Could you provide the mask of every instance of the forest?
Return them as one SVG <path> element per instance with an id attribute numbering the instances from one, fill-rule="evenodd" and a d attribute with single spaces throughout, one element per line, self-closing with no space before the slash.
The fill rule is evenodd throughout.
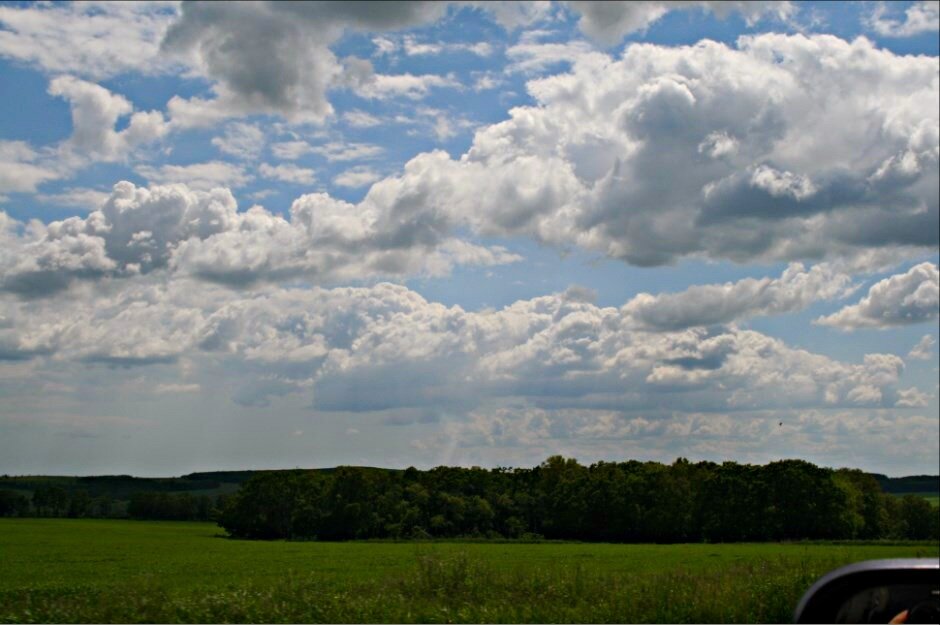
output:
<path id="1" fill-rule="evenodd" d="M 82 478 L 6 478 L 0 485 L 0 516 L 87 517 L 214 521 L 236 538 L 321 540 L 454 538 L 537 539 L 626 542 L 721 542 L 814 539 L 936 539 L 940 533 L 940 514 L 921 496 L 902 492 L 935 490 L 937 477 L 919 476 L 897 480 L 856 470 L 822 468 L 801 460 L 784 460 L 763 465 L 678 461 L 670 465 L 654 462 L 600 462 L 586 466 L 556 455 L 534 468 L 483 468 L 438 467 L 427 471 L 350 467 L 332 469 L 224 472 L 155 479 L 109 476 Z M 884 492 L 893 485 L 898 494 Z"/>
<path id="2" fill-rule="evenodd" d="M 342 466 L 330 474 L 300 471 L 259 474 L 248 480 L 220 511 L 218 523 L 234 537 L 338 540 L 388 538 L 536 538 L 622 542 L 772 541 L 806 539 L 937 539 L 940 517 L 925 499 L 910 494 L 900 498 L 884 493 L 874 476 L 857 470 L 821 468 L 805 461 L 785 460 L 761 466 L 733 463 L 690 462 L 681 458 L 670 465 L 653 462 L 599 462 L 589 466 L 555 455 L 532 469 L 495 469 L 439 467 L 425 472 L 412 468 L 399 472 Z"/>

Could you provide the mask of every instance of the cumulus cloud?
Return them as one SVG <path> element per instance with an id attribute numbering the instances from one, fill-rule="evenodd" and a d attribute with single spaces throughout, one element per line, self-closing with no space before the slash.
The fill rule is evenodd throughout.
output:
<path id="1" fill-rule="evenodd" d="M 5 192 L 35 192 L 38 186 L 48 181 L 70 177 L 75 171 L 95 162 L 109 162 L 126 160 L 139 148 L 152 144 L 166 135 L 170 127 L 160 111 L 134 111 L 133 105 L 124 97 L 96 84 L 70 76 L 58 76 L 49 82 L 48 94 L 67 100 L 71 111 L 71 134 L 54 146 L 37 149 L 23 141 L 0 141 L 0 199 Z M 73 205 L 78 196 L 59 193 L 56 197 L 47 195 L 42 201 L 62 200 Z M 116 129 L 127 118 L 121 130 Z M 10 7 L 0 7 L 1 12 Z"/>
<path id="2" fill-rule="evenodd" d="M 281 164 L 273 166 L 266 163 L 262 163 L 259 169 L 260 175 L 266 178 L 277 180 L 288 183 L 304 185 L 311 185 L 315 183 L 316 179 L 316 175 L 313 169 L 301 167 L 290 164 Z"/>
<path id="3" fill-rule="evenodd" d="M 909 358 L 921 360 L 931 360 L 933 353 L 933 346 L 935 345 L 936 341 L 933 336 L 928 334 L 923 336 L 911 350 L 908 355 Z"/>
<path id="4" fill-rule="evenodd" d="M 906 389 L 898 389 L 898 398 L 895 405 L 899 407 L 914 408 L 927 407 L 930 396 L 914 387 Z"/>
<path id="5" fill-rule="evenodd" d="M 625 36 L 638 31 L 643 31 L 671 11 L 692 9 L 712 12 L 722 18 L 732 13 L 739 13 L 748 24 L 752 24 L 767 16 L 785 21 L 797 11 L 793 3 L 778 1 L 721 1 L 717 2 L 705 1 L 644 1 L 638 2 L 622 0 L 572 0 L 565 3 L 575 12 L 580 15 L 578 26 L 588 36 L 604 44 L 611 45 L 619 43 Z"/>
<path id="6" fill-rule="evenodd" d="M 752 262 L 834 259 L 865 264 L 878 252 L 902 257 L 934 249 L 938 243 L 940 130 L 937 58 L 901 56 L 876 48 L 863 38 L 849 43 L 834 37 L 769 34 L 742 38 L 736 49 L 712 42 L 676 48 L 634 44 L 617 60 L 593 51 L 570 50 L 571 72 L 531 80 L 527 86 L 537 105 L 511 109 L 508 120 L 478 130 L 469 152 L 454 160 L 441 151 L 422 154 L 409 161 L 402 175 L 377 182 L 366 198 L 369 205 L 381 204 L 386 212 L 423 212 L 484 235 L 524 236 L 564 248 L 574 245 L 640 266 L 667 265 L 689 256 Z M 540 65 L 559 51 L 542 56 L 541 43 L 507 53 L 522 67 L 530 57 Z M 873 88 L 880 94 L 876 104 L 869 96 Z"/>
<path id="7" fill-rule="evenodd" d="M 511 31 L 525 26 L 529 26 L 551 18 L 552 4 L 549 0 L 535 0 L 524 2 L 517 2 L 510 0 L 469 0 L 463 4 L 475 7 L 484 11 L 490 15 L 494 21 L 504 28 Z"/>
<path id="8" fill-rule="evenodd" d="M 524 236 L 562 248 L 577 246 L 640 266 L 667 264 L 684 257 L 760 261 L 836 259 L 845 266 L 870 264 L 879 257 L 897 258 L 935 248 L 938 242 L 938 75 L 936 58 L 895 56 L 860 39 L 850 43 L 828 36 L 763 35 L 743 38 L 737 49 L 711 42 L 677 48 L 633 44 L 617 60 L 595 52 L 577 57 L 570 72 L 528 82 L 537 106 L 512 108 L 509 120 L 478 130 L 469 151 L 455 160 L 442 150 L 420 154 L 407 163 L 400 175 L 376 181 L 361 202 L 351 205 L 320 194 L 295 201 L 290 220 L 264 212 L 240 215 L 241 230 L 185 243 L 176 252 L 202 267 L 198 273 L 225 280 L 239 274 L 247 281 L 297 275 L 347 277 L 408 275 L 447 265 L 444 242 L 454 248 L 455 232 L 492 236 Z M 184 181 L 198 188 L 244 185 L 249 175 L 232 163 L 138 167 L 138 171 L 154 183 Z M 382 151 L 371 144 L 332 142 L 310 148 L 330 161 L 367 159 Z M 746 300 L 731 316 L 784 309 L 785 293 L 750 297 L 746 292 L 761 286 L 741 284 L 734 293 Z M 876 107 L 868 95 L 874 88 L 880 94 Z M 343 252 L 334 257 L 327 251 L 338 245 Z"/>
<path id="9" fill-rule="evenodd" d="M 367 128 L 377 126 L 382 123 L 380 119 L 366 112 L 359 110 L 351 110 L 343 113 L 342 118 L 349 126 L 356 128 Z"/>
<path id="10" fill-rule="evenodd" d="M 426 97 L 432 89 L 451 88 L 461 88 L 461 84 L 454 75 L 445 75 L 428 74 L 416 75 L 409 73 L 391 75 L 371 73 L 357 81 L 353 87 L 357 94 L 367 99 L 382 100 L 398 97 L 403 97 L 416 100 Z"/>
<path id="11" fill-rule="evenodd" d="M 138 146 L 153 142 L 168 133 L 168 125 L 160 111 L 133 112 L 133 105 L 123 96 L 113 93 L 99 85 L 69 76 L 61 76 L 50 81 L 49 94 L 67 99 L 71 108 L 72 134 L 59 148 L 73 157 L 85 160 L 92 158 L 98 161 L 110 161 L 122 159 Z M 119 119 L 130 115 L 127 127 L 119 131 L 115 129 Z"/>
<path id="12" fill-rule="evenodd" d="M 12 192 L 34 192 L 38 186 L 44 182 L 60 178 L 63 174 L 52 164 L 38 153 L 26 142 L 0 140 L 0 200 L 3 193 Z"/>
<path id="13" fill-rule="evenodd" d="M 887 37 L 907 37 L 940 30 L 940 3 L 936 0 L 922 0 L 914 3 L 905 9 L 902 20 L 889 15 L 889 5 L 883 2 L 878 2 L 867 20 L 868 27 L 878 34 Z"/>
<path id="14" fill-rule="evenodd" d="M 940 314 L 940 276 L 936 265 L 927 262 L 915 266 L 905 273 L 895 275 L 880 281 L 871 287 L 868 293 L 859 303 L 848 306 L 831 315 L 818 319 L 816 323 L 832 326 L 844 330 L 851 330 L 868 327 L 881 328 L 912 324 L 937 319 Z"/>
<path id="15" fill-rule="evenodd" d="M 310 144 L 302 140 L 293 140 L 291 141 L 279 142 L 271 145 L 271 152 L 276 158 L 284 160 L 295 160 L 311 152 L 313 148 Z"/>
<path id="16" fill-rule="evenodd" d="M 205 179 L 196 189 L 183 184 L 140 188 L 128 182 L 118 183 L 102 207 L 86 216 L 45 223 L 18 224 L 4 215 L 3 244 L 0 248 L 0 288 L 28 298 L 49 296 L 77 281 L 129 277 L 162 269 L 232 286 L 299 278 L 322 282 L 419 275 L 445 275 L 456 265 L 491 265 L 515 262 L 520 258 L 500 247 L 483 247 L 453 238 L 429 216 L 388 215 L 376 209 L 356 210 L 355 206 L 320 193 L 302 196 L 293 202 L 288 219 L 257 206 L 240 213 L 230 191 L 215 184 L 220 177 L 244 177 L 242 171 L 229 163 L 205 163 L 187 167 L 169 166 L 141 172 L 149 177 Z M 263 175 L 286 177 L 302 182 L 311 176 L 308 170 L 284 165 L 260 170 Z"/>
<path id="17" fill-rule="evenodd" d="M 170 69 L 159 52 L 160 42 L 166 30 L 177 15 L 176 2 L 92 2 L 36 3 L 23 6 L 0 5 L 0 56 L 34 64 L 46 72 L 54 74 L 65 73 L 79 75 L 98 80 L 130 71 L 150 73 Z"/>
<path id="18" fill-rule="evenodd" d="M 342 187 L 355 188 L 366 186 L 381 178 L 381 176 L 369 167 L 358 166 L 344 171 L 332 179 L 334 184 Z"/>
<path id="19" fill-rule="evenodd" d="M 363 160 L 375 158 L 382 154 L 385 150 L 380 146 L 371 144 L 359 143 L 335 142 L 327 143 L 309 148 L 311 152 L 321 155 L 329 161 L 346 161 Z"/>
<path id="20" fill-rule="evenodd" d="M 12 220 L 7 228 L 4 248 L 0 255 L 0 288 L 28 297 L 45 296 L 65 288 L 75 279 L 100 278 L 106 276 L 132 276 L 166 266 L 176 245 L 190 237 L 205 238 L 233 227 L 236 213 L 235 201 L 228 189 L 216 189 L 210 192 L 192 191 L 182 185 L 143 189 L 126 182 L 116 184 L 111 195 L 100 209 L 92 212 L 84 219 L 76 217 L 44 224 L 33 222 L 19 235 Z"/>
<path id="21" fill-rule="evenodd" d="M 127 366 L 159 365 L 185 358 L 197 368 L 222 367 L 225 374 L 238 377 L 232 388 L 241 403 L 259 403 L 274 395 L 310 392 L 319 410 L 364 411 L 425 408 L 469 411 L 490 401 L 523 400 L 538 408 L 641 413 L 646 419 L 663 419 L 674 411 L 711 412 L 810 407 L 875 406 L 914 401 L 915 395 L 895 388 L 904 364 L 894 355 L 868 354 L 861 363 L 846 363 L 792 347 L 760 333 L 730 327 L 650 333 L 634 326 L 622 309 L 602 308 L 566 292 L 517 302 L 502 309 L 473 312 L 428 301 L 405 287 L 388 284 L 351 288 L 262 288 L 255 291 L 235 291 L 188 280 L 158 281 L 151 276 L 128 282 L 119 290 L 79 290 L 71 295 L 69 315 L 63 315 L 55 300 L 0 298 L 4 323 L 0 325 L 0 341 L 6 357 Z M 367 387 L 370 393 L 350 392 Z"/>
<path id="22" fill-rule="evenodd" d="M 61 206 L 76 208 L 82 208 L 93 210 L 100 208 L 107 200 L 110 197 L 110 193 L 93 188 L 81 187 L 71 187 L 65 189 L 58 193 L 44 193 L 36 195 L 36 199 L 41 202 Z"/>
<path id="23" fill-rule="evenodd" d="M 201 388 L 200 384 L 189 383 L 191 384 L 179 383 L 171 383 L 169 384 L 159 384 L 153 387 L 153 392 L 159 394 L 168 394 L 191 393 L 199 392 Z"/>
<path id="24" fill-rule="evenodd" d="M 798 263 L 793 263 L 776 279 L 765 278 L 761 279 L 747 278 L 737 282 L 718 285 L 693 286 L 680 293 L 655 295 L 644 293 L 637 296 L 624 306 L 623 311 L 648 329 L 677 330 L 690 327 L 727 323 L 752 316 L 780 314 L 802 310 L 815 301 L 842 298 L 854 291 L 851 277 L 824 264 L 817 265 L 808 270 Z"/>
<path id="25" fill-rule="evenodd" d="M 885 409 L 825 410 L 816 409 L 720 413 L 678 413 L 661 419 L 614 411 L 540 408 L 518 403 L 473 412 L 468 419 L 447 422 L 441 432 L 412 441 L 413 450 L 430 455 L 438 464 L 536 464 L 559 452 L 586 462 L 627 458 L 662 461 L 680 456 L 720 462 L 732 457 L 740 462 L 764 463 L 782 457 L 798 457 L 829 466 L 858 466 L 870 461 L 881 467 L 895 466 L 897 446 L 921 451 L 924 441 L 938 437 L 937 419 L 922 415 L 900 415 Z M 932 463 L 931 456 L 913 451 L 921 462 Z"/>
<path id="26" fill-rule="evenodd" d="M 176 97 L 168 104 L 173 120 L 183 126 L 203 125 L 227 117 L 259 113 L 280 115 L 292 122 L 321 122 L 334 111 L 327 97 L 328 90 L 353 78 L 329 47 L 347 30 L 374 32 L 400 29 L 434 21 L 444 14 L 446 4 L 431 2 L 402 2 L 384 6 L 374 3 L 349 5 L 337 2 L 297 3 L 258 2 L 241 4 L 198 3 L 183 5 L 180 18 L 169 28 L 162 43 L 163 51 L 176 56 L 214 82 L 214 97 L 209 99 Z M 402 82 L 394 77 L 372 76 L 374 94 L 385 94 Z M 414 94 L 419 87 L 412 85 L 404 92 Z"/>
<path id="27" fill-rule="evenodd" d="M 413 35 L 405 35 L 401 37 L 380 36 L 372 39 L 376 49 L 374 55 L 378 57 L 393 55 L 400 51 L 409 56 L 435 56 L 443 54 L 464 53 L 469 53 L 477 56 L 486 57 L 490 56 L 494 50 L 492 45 L 485 41 L 481 41 L 472 43 L 460 42 L 421 41 Z"/>
<path id="28" fill-rule="evenodd" d="M 149 182 L 157 185 L 178 183 L 183 184 L 192 189 L 207 191 L 218 187 L 229 188 L 238 188 L 248 183 L 251 177 L 242 166 L 223 161 L 209 161 L 202 163 L 196 163 L 188 165 L 165 165 L 159 166 L 141 165 L 136 168 L 136 172 Z"/>
<path id="29" fill-rule="evenodd" d="M 224 153 L 245 160 L 253 160 L 259 156 L 265 145 L 265 135 L 261 128 L 254 125 L 239 122 L 235 122 L 228 125 L 223 135 L 212 139 L 212 144 Z"/>

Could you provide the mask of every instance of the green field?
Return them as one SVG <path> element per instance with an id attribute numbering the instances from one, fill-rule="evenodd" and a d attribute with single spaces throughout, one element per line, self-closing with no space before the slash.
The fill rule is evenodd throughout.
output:
<path id="1" fill-rule="evenodd" d="M 0 519 L 0 622 L 228 622 L 422 622 L 534 622 L 780 622 L 790 620 L 796 600 L 817 576 L 836 566 L 863 559 L 939 555 L 937 544 L 741 544 L 631 545 L 559 543 L 415 543 L 359 542 L 344 543 L 239 541 L 223 538 L 215 525 L 198 523 L 49 519 Z"/>
<path id="2" fill-rule="evenodd" d="M 940 495 L 934 492 L 916 492 L 910 494 L 921 497 L 925 499 L 934 507 L 940 507 Z"/>

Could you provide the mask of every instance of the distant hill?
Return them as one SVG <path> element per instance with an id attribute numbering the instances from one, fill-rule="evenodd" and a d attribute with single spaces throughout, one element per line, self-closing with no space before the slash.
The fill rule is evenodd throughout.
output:
<path id="1" fill-rule="evenodd" d="M 881 486 L 884 492 L 899 495 L 912 493 L 923 494 L 929 493 L 934 494 L 940 494 L 940 476 L 934 475 L 918 475 L 895 478 L 891 478 L 880 474 L 872 474 Z"/>
<path id="2" fill-rule="evenodd" d="M 708 540 L 725 541 L 809 538 L 925 538 L 940 535 L 940 517 L 936 517 L 940 476 L 920 475 L 895 478 L 848 469 L 834 470 L 798 460 L 783 460 L 763 465 L 677 461 L 671 465 L 636 461 L 580 465 L 576 460 L 555 456 L 531 469 L 440 467 L 424 471 L 345 466 L 336 468 L 194 472 L 177 477 L 142 478 L 129 475 L 68 476 L 0 476 L 0 516 L 123 518 L 171 521 L 217 521 L 234 536 L 265 538 L 317 536 L 324 539 L 481 536 L 516 537 L 529 534 L 580 540 Z M 301 517 L 288 511 L 303 510 Z M 843 514 L 843 506 L 855 514 Z"/>
<path id="3" fill-rule="evenodd" d="M 80 491 L 86 491 L 92 498 L 106 495 L 116 500 L 127 500 L 136 492 L 189 492 L 193 494 L 220 494 L 234 492 L 240 482 L 246 479 L 225 481 L 214 479 L 191 479 L 187 476 L 167 478 L 143 478 L 126 475 L 104 475 L 100 476 L 0 476 L 0 489 L 7 489 L 32 492 L 43 486 L 53 486 L 61 488 L 71 494 Z"/>
<path id="4" fill-rule="evenodd" d="M 72 494 L 78 491 L 86 491 L 92 498 L 106 495 L 115 500 L 129 500 L 133 494 L 143 492 L 180 493 L 187 492 L 191 494 L 215 496 L 234 493 L 241 484 L 257 474 L 284 471 L 288 470 L 245 470 L 241 471 L 215 471 L 190 473 L 179 477 L 145 478 L 128 475 L 74 476 L 0 476 L 0 490 L 7 489 L 31 493 L 41 486 L 57 486 Z M 872 474 L 881 486 L 884 492 L 899 495 L 910 493 L 923 494 L 940 494 L 940 475 L 918 475 L 894 478 L 879 474 Z M 367 467 L 360 468 L 382 472 L 397 472 L 401 470 Z M 316 472 L 333 473 L 336 468 L 310 469 Z"/>
<path id="5" fill-rule="evenodd" d="M 14 476 L 6 475 L 0 476 L 0 490 L 10 490 L 32 492 L 43 486 L 53 486 L 61 488 L 70 494 L 80 491 L 86 491 L 90 497 L 109 496 L 115 500 L 128 500 L 133 494 L 143 492 L 178 493 L 187 492 L 194 495 L 211 495 L 230 494 L 236 491 L 239 485 L 259 473 L 269 473 L 289 470 L 256 470 L 196 472 L 176 477 L 145 478 L 127 475 L 71 476 L 54 476 L 36 475 Z M 357 467 L 374 471 L 398 472 L 399 470 L 368 467 Z M 310 471 L 328 473 L 334 472 L 337 468 L 317 468 Z"/>

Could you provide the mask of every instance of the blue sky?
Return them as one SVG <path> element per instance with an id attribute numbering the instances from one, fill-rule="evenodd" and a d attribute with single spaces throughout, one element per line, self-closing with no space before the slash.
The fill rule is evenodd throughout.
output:
<path id="1" fill-rule="evenodd" d="M 688 458 L 761 462 L 790 457 L 893 474 L 936 472 L 938 464 L 938 2 L 562 3 L 87 3 L 0 3 L 0 229 L 0 471 L 8 473 L 126 473 L 162 475 L 207 469 L 367 464 L 380 466 L 531 465 L 556 452 L 592 460 Z"/>

